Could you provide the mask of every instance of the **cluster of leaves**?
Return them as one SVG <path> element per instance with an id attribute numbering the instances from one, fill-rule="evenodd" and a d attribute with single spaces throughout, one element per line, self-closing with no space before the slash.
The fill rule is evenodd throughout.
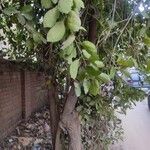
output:
<path id="1" fill-rule="evenodd" d="M 80 0 L 71 0 L 67 2 L 63 1 L 59 0 L 61 1 L 55 2 L 51 2 L 55 4 L 53 8 L 50 4 L 49 7 L 52 7 L 51 9 L 47 11 L 45 15 L 44 14 L 43 23 L 45 28 L 50 28 L 50 29 L 47 34 L 47 41 L 50 42 L 54 43 L 60 41 L 64 38 L 64 42 L 62 43 L 60 56 L 66 61 L 71 78 L 75 80 L 76 79 L 75 85 L 76 89 L 76 93 L 79 97 L 81 94 L 81 86 L 85 87 L 84 88 L 84 92 L 86 95 L 89 91 L 91 95 L 96 95 L 100 93 L 100 83 L 98 82 L 104 82 L 106 83 L 110 81 L 110 80 L 109 76 L 105 73 L 102 72 L 101 68 L 105 67 L 104 66 L 103 62 L 102 62 L 97 53 L 97 49 L 95 45 L 89 41 L 77 41 L 75 38 L 75 33 L 79 31 L 79 30 L 84 28 L 82 26 L 81 28 L 80 12 L 81 8 L 84 8 L 84 3 Z M 42 5 L 45 6 L 47 3 L 47 1 L 42 1 Z M 46 8 L 48 8 L 47 5 Z"/>
<path id="2" fill-rule="evenodd" d="M 84 144 L 84 149 L 105 149 L 107 150 L 110 146 L 113 143 L 122 139 L 123 131 L 121 124 L 121 121 L 116 117 L 110 118 L 110 120 L 109 121 L 108 117 L 100 116 L 98 117 L 97 117 L 93 120 L 91 119 L 90 121 L 92 122 L 86 123 L 88 124 L 82 126 L 82 140 Z"/>
<path id="3" fill-rule="evenodd" d="M 38 0 L 30 1 L 25 4 L 20 3 L 20 1 L 6 1 L 8 0 L 0 2 L 0 8 L 2 8 L 0 16 L 0 29 L 3 29 L 4 35 L 0 38 L 6 39 L 10 46 L 9 51 L 11 55 L 10 58 L 17 59 L 33 60 L 38 59 L 41 63 L 41 58 L 39 54 L 44 51 L 44 58 L 46 57 L 47 61 L 46 62 L 47 68 L 51 67 L 55 69 L 55 76 L 53 77 L 57 82 L 60 88 L 59 92 L 65 97 L 67 86 L 73 81 L 77 95 L 79 99 L 77 106 L 77 110 L 79 111 L 82 118 L 83 136 L 83 142 L 86 149 L 90 149 L 89 145 L 98 146 L 90 143 L 98 143 L 98 141 L 103 142 L 100 145 L 106 146 L 116 139 L 117 139 L 114 135 L 118 136 L 121 130 L 115 113 L 119 108 L 123 113 L 128 108 L 130 108 L 134 102 L 143 98 L 143 92 L 127 86 L 123 81 L 123 80 L 117 77 L 117 72 L 120 71 L 126 75 L 127 73 L 126 68 L 131 67 L 138 67 L 146 72 L 150 72 L 150 58 L 148 50 L 150 43 L 150 31 L 148 1 L 142 1 L 142 3 L 145 7 L 145 11 L 141 13 L 138 11 L 139 5 L 139 1 L 122 0 L 118 1 L 114 0 L 95 0 L 91 2 L 87 0 L 84 1 L 80 0 Z M 87 34 L 89 29 L 88 25 L 92 16 L 96 21 L 97 26 L 96 45 L 87 40 Z M 104 96 L 102 86 L 111 82 L 109 81 L 114 81 L 114 89 L 111 94 L 111 96 L 107 95 Z M 94 10 L 95 15 L 91 14 Z M 46 54 L 49 54 L 47 59 Z M 51 43 L 53 43 L 51 48 Z"/>

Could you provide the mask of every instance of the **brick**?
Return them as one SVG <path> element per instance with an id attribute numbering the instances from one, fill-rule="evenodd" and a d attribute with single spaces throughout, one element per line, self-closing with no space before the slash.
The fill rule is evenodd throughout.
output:
<path id="1" fill-rule="evenodd" d="M 4 138 L 6 136 L 15 129 L 16 125 L 23 119 L 22 114 L 24 113 L 26 119 L 34 112 L 36 111 L 44 105 L 47 104 L 47 91 L 42 89 L 41 85 L 45 82 L 44 77 L 41 73 L 25 70 L 24 73 L 24 82 L 22 82 L 22 71 L 17 69 L 16 70 L 14 65 L 13 70 L 7 66 L 0 64 L 0 68 L 2 68 L 1 65 L 3 65 L 3 68 L 7 68 L 1 71 L 4 72 L 0 74 L 0 139 Z M 21 84 L 24 83 L 24 85 Z M 21 94 L 25 93 L 24 94 L 24 95 Z"/>

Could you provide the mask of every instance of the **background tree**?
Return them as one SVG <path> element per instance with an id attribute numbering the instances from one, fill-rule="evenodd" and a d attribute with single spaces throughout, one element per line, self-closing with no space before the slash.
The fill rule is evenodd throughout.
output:
<path id="1" fill-rule="evenodd" d="M 126 69 L 133 66 L 147 73 L 150 71 L 150 61 L 149 57 L 150 35 L 149 12 L 150 7 L 149 0 L 134 1 L 130 0 L 57 0 L 1 0 L 0 5 L 1 12 L 0 17 L 0 28 L 3 33 L 0 37 L 4 43 L 8 43 L 9 47 L 5 51 L 10 59 L 27 62 L 28 65 L 37 64 L 35 67 L 45 72 L 47 78 L 46 85 L 49 91 L 52 139 L 53 149 L 59 150 L 63 148 L 68 148 L 71 150 L 80 150 L 83 144 L 84 149 L 107 149 L 107 146 L 120 137 L 121 130 L 115 112 L 118 111 L 123 112 L 133 104 L 136 100 L 140 100 L 143 96 L 142 92 L 126 85 L 122 79 L 117 76 L 117 72 L 120 71 L 126 76 L 130 76 Z M 144 11 L 139 11 L 140 7 Z M 112 90 L 109 90 L 111 85 Z"/>

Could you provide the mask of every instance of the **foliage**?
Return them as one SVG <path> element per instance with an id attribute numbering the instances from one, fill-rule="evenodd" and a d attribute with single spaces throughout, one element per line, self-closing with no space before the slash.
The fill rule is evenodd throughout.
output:
<path id="1" fill-rule="evenodd" d="M 113 141 L 115 132 L 118 136 L 120 128 L 117 124 L 118 121 L 115 113 L 117 109 L 123 112 L 133 104 L 136 100 L 140 100 L 144 96 L 142 92 L 127 86 L 122 79 L 117 77 L 117 72 L 120 71 L 125 74 L 127 68 L 133 66 L 147 72 L 150 71 L 149 51 L 150 39 L 149 4 L 148 0 L 139 2 L 139 1 L 122 0 L 118 1 L 114 0 L 93 0 L 95 1 L 81 0 L 40 0 L 28 1 L 22 4 L 19 0 L 14 2 L 5 0 L 0 3 L 1 12 L 0 17 L 0 29 L 2 29 L 4 34 L 0 37 L 8 42 L 11 48 L 7 49 L 9 59 L 20 59 L 23 61 L 35 61 L 45 68 L 43 69 L 57 82 L 60 95 L 62 95 L 60 103 L 64 103 L 65 96 L 68 92 L 66 87 L 73 82 L 75 86 L 76 93 L 79 99 L 76 110 L 77 109 L 82 117 L 83 132 L 83 143 L 85 143 L 85 149 L 89 149 L 90 142 L 102 142 L 105 147 Z M 91 17 L 96 20 L 96 43 L 88 42 L 88 34 L 90 30 L 90 25 Z M 110 83 L 112 80 L 114 84 L 114 90 L 105 95 L 102 87 Z M 138 11 L 141 4 L 145 8 L 143 12 Z M 100 126 L 100 124 L 104 124 L 104 126 Z M 91 144 L 96 146 L 96 144 Z"/>

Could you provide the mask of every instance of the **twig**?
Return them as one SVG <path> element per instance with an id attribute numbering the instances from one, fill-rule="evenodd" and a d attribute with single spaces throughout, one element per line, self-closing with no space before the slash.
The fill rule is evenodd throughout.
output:
<path id="1" fill-rule="evenodd" d="M 140 5 L 141 4 L 141 0 L 138 5 L 136 7 L 133 12 L 128 19 L 127 23 L 125 25 L 121 31 L 120 35 L 119 35 L 117 40 L 113 49 L 115 50 L 120 39 L 127 26 L 132 18 L 134 16 L 137 9 Z"/>
<path id="2" fill-rule="evenodd" d="M 112 17 L 112 22 L 114 22 L 114 18 L 116 10 L 116 0 L 114 2 L 113 14 Z"/>

